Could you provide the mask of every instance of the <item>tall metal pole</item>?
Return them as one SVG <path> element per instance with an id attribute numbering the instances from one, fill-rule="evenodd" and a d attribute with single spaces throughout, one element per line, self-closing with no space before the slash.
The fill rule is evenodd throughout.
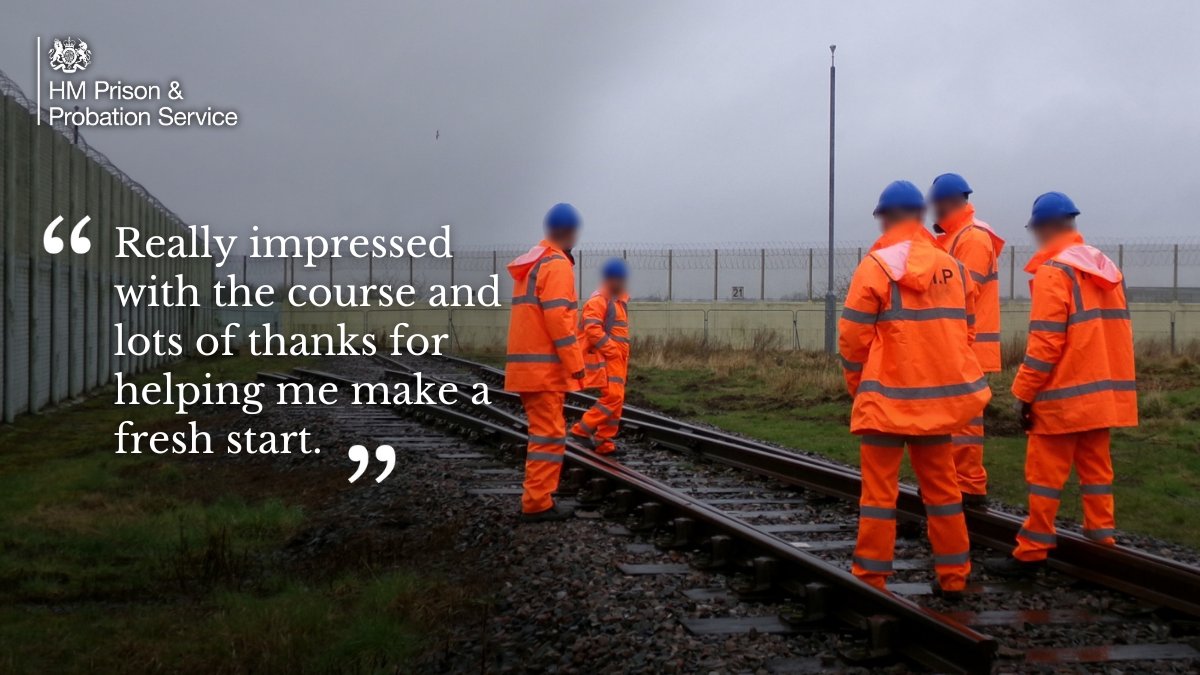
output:
<path id="1" fill-rule="evenodd" d="M 831 58 L 830 81 L 829 154 L 829 191 L 828 214 L 828 267 L 827 292 L 825 302 L 825 351 L 832 355 L 836 350 L 836 297 L 834 291 L 834 176 L 835 163 L 834 156 L 835 104 L 835 84 L 836 70 L 834 56 L 837 45 L 830 45 Z"/>

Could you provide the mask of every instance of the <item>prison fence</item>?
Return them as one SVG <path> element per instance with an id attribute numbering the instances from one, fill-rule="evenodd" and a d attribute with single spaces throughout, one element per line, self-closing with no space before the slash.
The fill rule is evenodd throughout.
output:
<path id="1" fill-rule="evenodd" d="M 37 411 L 110 382 L 115 372 L 135 373 L 162 365 L 168 358 L 153 351 L 137 354 L 118 348 L 116 323 L 123 323 L 127 332 L 182 334 L 187 342 L 213 325 L 216 317 L 208 309 L 122 308 L 113 289 L 113 284 L 161 282 L 179 276 L 200 288 L 203 304 L 212 305 L 205 290 L 211 287 L 211 266 L 202 260 L 140 260 L 115 258 L 114 222 L 138 229 L 143 237 L 177 232 L 183 221 L 87 143 L 74 129 L 50 125 L 44 113 L 0 72 L 0 219 L 2 223 L 0 272 L 0 416 L 8 423 L 18 414 Z M 87 253 L 74 253 L 69 243 L 55 256 L 44 249 L 43 232 L 60 215 L 63 219 L 55 234 L 66 243 L 76 223 L 88 215 L 96 225 L 86 225 L 82 232 L 92 244 Z"/>

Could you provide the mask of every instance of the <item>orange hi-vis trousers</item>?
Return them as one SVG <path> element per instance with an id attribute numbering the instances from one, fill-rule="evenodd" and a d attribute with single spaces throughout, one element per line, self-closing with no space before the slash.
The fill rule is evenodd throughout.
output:
<path id="1" fill-rule="evenodd" d="M 977 495 L 987 495 L 987 473 L 983 463 L 984 423 L 983 416 L 972 419 L 967 426 L 952 436 L 954 462 L 956 467 L 958 484 L 961 492 Z"/>
<path id="2" fill-rule="evenodd" d="M 586 411 L 574 431 L 583 433 L 594 438 L 596 442 L 596 453 L 607 454 L 615 451 L 614 440 L 618 432 L 626 391 L 626 378 L 628 370 L 627 359 L 609 359 L 607 366 L 608 375 L 606 385 L 596 403 Z"/>
<path id="3" fill-rule="evenodd" d="M 896 508 L 899 490 L 899 473 L 905 445 L 909 447 L 911 462 L 918 481 L 927 516 L 928 535 L 932 545 L 935 571 L 941 588 L 948 591 L 963 590 L 970 571 L 969 540 L 953 458 L 950 436 L 902 436 L 881 434 L 861 436 L 861 457 L 862 488 L 858 537 L 853 559 L 852 574 L 881 591 L 892 572 L 896 534 Z"/>
<path id="4" fill-rule="evenodd" d="M 1027 437 L 1026 478 L 1028 485 L 1029 514 L 1016 538 L 1017 546 L 1013 554 L 1017 559 L 1028 562 L 1044 560 L 1056 543 L 1055 517 L 1060 504 L 1061 492 L 1073 465 L 1079 477 L 1084 513 L 1084 536 L 1101 544 L 1115 545 L 1115 525 L 1112 464 L 1110 454 L 1110 429 L 1104 429 L 1064 434 L 1031 434 Z"/>
<path id="5" fill-rule="evenodd" d="M 563 413 L 566 392 L 556 391 L 541 392 L 522 392 L 520 396 L 528 418 L 528 440 L 522 501 L 522 511 L 526 513 L 537 513 L 554 507 L 552 495 L 558 488 L 566 443 L 566 425 Z"/>

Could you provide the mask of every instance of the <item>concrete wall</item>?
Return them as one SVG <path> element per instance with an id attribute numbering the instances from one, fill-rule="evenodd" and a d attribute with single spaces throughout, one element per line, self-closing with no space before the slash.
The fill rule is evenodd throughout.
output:
<path id="1" fill-rule="evenodd" d="M 678 337 L 708 340 L 713 343 L 745 348 L 769 334 L 770 344 L 784 348 L 819 349 L 823 347 L 824 311 L 822 303 L 794 302 L 712 302 L 680 303 L 630 303 L 631 334 L 638 339 Z M 500 347 L 506 339 L 509 311 L 507 307 L 496 309 L 442 309 L 423 306 L 401 310 L 379 310 L 313 311 L 285 309 L 280 323 L 285 329 L 297 332 L 323 332 L 343 321 L 349 330 L 389 334 L 397 322 L 409 323 L 405 333 L 449 333 L 457 347 Z M 1200 306 L 1171 303 L 1133 303 L 1131 307 L 1135 336 L 1138 340 L 1153 339 L 1178 346 L 1200 339 Z M 1028 302 L 1002 304 L 1002 332 L 1004 340 L 1024 338 L 1029 309 Z"/>

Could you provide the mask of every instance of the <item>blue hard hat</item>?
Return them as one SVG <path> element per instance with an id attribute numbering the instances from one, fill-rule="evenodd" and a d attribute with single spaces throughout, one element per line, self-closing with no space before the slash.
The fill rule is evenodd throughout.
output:
<path id="1" fill-rule="evenodd" d="M 878 215 L 884 211 L 897 208 L 910 209 L 924 209 L 926 205 L 922 193 L 912 182 L 904 180 L 897 180 L 886 186 L 880 195 L 878 203 L 874 211 L 874 215 Z"/>
<path id="2" fill-rule="evenodd" d="M 973 192 L 969 185 L 961 175 L 954 173 L 945 173 L 936 177 L 933 182 L 929 192 L 929 200 L 934 201 L 955 197 L 960 195 L 965 197 Z"/>
<path id="3" fill-rule="evenodd" d="M 628 278 L 628 268 L 626 262 L 621 258 L 613 258 L 607 259 L 602 267 L 601 273 L 603 279 L 617 279 L 624 280 Z"/>
<path id="4" fill-rule="evenodd" d="M 1074 217 L 1081 213 L 1074 203 L 1066 194 L 1059 192 L 1047 192 L 1036 198 L 1033 204 L 1029 227 L 1036 227 L 1049 221 L 1065 217 Z"/>
<path id="5" fill-rule="evenodd" d="M 557 203 L 546 213 L 544 224 L 547 230 L 564 230 L 577 229 L 581 223 L 581 217 L 578 211 L 570 203 Z"/>

